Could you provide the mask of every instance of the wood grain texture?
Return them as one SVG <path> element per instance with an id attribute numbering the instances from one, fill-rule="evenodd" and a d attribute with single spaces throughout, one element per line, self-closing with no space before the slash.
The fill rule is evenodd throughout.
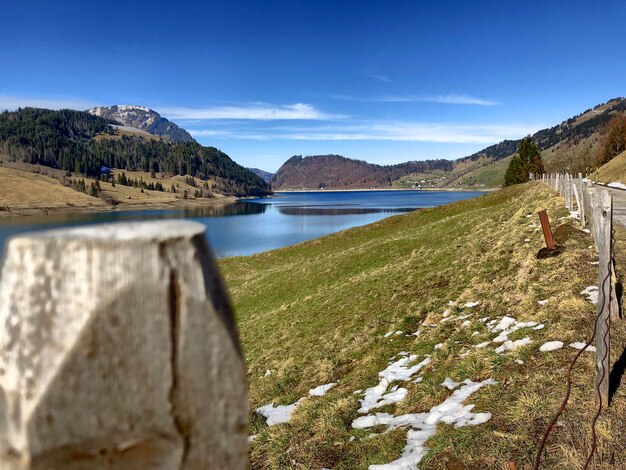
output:
<path id="1" fill-rule="evenodd" d="M 126 224 L 114 224 L 48 232 L 17 238 L 9 242 L 0 288 L 0 469 L 133 469 L 140 468 L 171 469 L 247 468 L 247 406 L 244 371 L 230 304 L 215 263 L 206 244 L 201 223 L 168 221 Z"/>

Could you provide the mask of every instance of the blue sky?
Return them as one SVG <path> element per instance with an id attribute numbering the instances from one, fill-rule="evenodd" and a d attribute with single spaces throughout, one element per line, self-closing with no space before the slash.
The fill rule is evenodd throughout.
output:
<path id="1" fill-rule="evenodd" d="M 274 171 L 291 156 L 333 153 L 383 164 L 431 158 L 459 158 L 506 138 L 517 138 L 558 122 L 613 97 L 625 95 L 626 57 L 621 50 L 626 41 L 626 2 L 606 1 L 599 7 L 588 1 L 548 2 L 288 1 L 177 1 L 125 2 L 4 0 L 0 17 L 0 110 L 24 106 L 85 109 L 94 105 L 133 104 L 149 106 L 190 131 L 202 144 L 217 146 L 241 164 Z"/>

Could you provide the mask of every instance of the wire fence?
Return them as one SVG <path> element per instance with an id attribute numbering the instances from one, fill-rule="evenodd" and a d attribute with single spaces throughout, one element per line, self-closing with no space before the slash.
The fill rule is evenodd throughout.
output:
<path id="1" fill-rule="evenodd" d="M 566 392 L 559 408 L 545 430 L 537 450 L 534 469 L 539 470 L 541 463 L 542 455 L 549 435 L 567 405 L 570 396 L 572 383 L 571 374 L 576 362 L 584 351 L 595 342 L 596 352 L 596 362 L 594 386 L 598 403 L 598 408 L 591 423 L 592 443 L 584 468 L 587 469 L 591 462 L 595 453 L 597 443 L 596 424 L 603 408 L 609 404 L 610 338 L 611 320 L 619 319 L 619 307 L 616 294 L 615 258 L 613 251 L 613 229 L 612 224 L 613 202 L 611 194 L 594 186 L 593 182 L 580 174 L 576 177 L 569 174 L 552 173 L 554 174 L 531 175 L 531 180 L 539 181 L 558 191 L 565 201 L 566 206 L 572 216 L 579 218 L 583 228 L 592 234 L 599 257 L 598 290 L 597 308 L 593 331 L 585 346 L 579 350 L 570 363 L 567 372 Z"/>

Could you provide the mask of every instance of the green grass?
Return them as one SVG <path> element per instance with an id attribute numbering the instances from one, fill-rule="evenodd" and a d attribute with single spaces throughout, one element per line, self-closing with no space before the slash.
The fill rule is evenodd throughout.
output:
<path id="1" fill-rule="evenodd" d="M 290 404 L 305 396 L 310 388 L 329 382 L 338 382 L 324 397 L 304 399 L 289 423 L 268 428 L 256 413 L 250 413 L 250 434 L 259 434 L 251 446 L 251 468 L 315 468 L 354 469 L 398 459 L 407 440 L 404 428 L 366 439 L 371 430 L 353 430 L 350 423 L 358 417 L 359 397 L 352 392 L 377 385 L 377 375 L 397 353 L 432 354 L 433 361 L 421 371 L 423 383 L 397 383 L 410 391 L 404 401 L 376 410 L 397 414 L 427 411 L 444 400 L 451 392 L 440 385 L 444 378 L 481 380 L 492 376 L 500 384 L 484 387 L 466 402 L 476 405 L 474 412 L 492 412 L 492 419 L 485 424 L 459 429 L 443 424 L 426 444 L 431 450 L 421 468 L 443 468 L 457 460 L 472 468 L 501 468 L 506 461 L 516 461 L 520 467 L 531 462 L 538 440 L 562 396 L 566 363 L 576 351 L 568 347 L 549 353 L 537 352 L 543 342 L 557 339 L 567 343 L 586 339 L 590 332 L 594 308 L 577 293 L 597 280 L 597 267 L 588 263 L 596 259 L 589 236 L 573 228 L 571 219 L 556 220 L 567 215 L 561 198 L 537 183 L 509 188 L 472 200 L 403 215 L 293 246 L 249 257 L 229 258 L 220 263 L 234 302 L 248 374 L 250 410 L 269 403 Z M 586 353 L 576 371 L 572 405 L 551 441 L 545 468 L 575 468 L 584 456 L 589 443 L 587 430 L 592 411 L 593 354 Z M 511 340 L 528 335 L 535 341 L 530 345 L 499 356 L 491 347 L 474 350 L 473 345 L 494 337 L 478 319 L 505 315 L 545 323 L 546 329 L 511 335 Z M 563 255 L 539 261 L 534 254 L 543 246 L 541 234 L 528 224 L 539 222 L 535 212 L 548 209 Z M 439 323 L 449 299 L 461 303 L 480 299 L 481 305 L 469 311 L 471 326 L 462 329 L 459 322 Z M 599 451 L 625 466 L 626 450 L 619 433 L 605 434 Z M 600 424 L 615 431 L 624 427 L 626 396 L 618 394 L 616 402 Z M 402 335 L 383 338 L 388 331 L 414 332 L 419 327 L 422 333 L 418 338 Z M 537 300 L 549 299 L 549 305 L 540 308 Z M 625 338 L 618 327 L 614 338 Z M 524 360 L 524 365 L 515 364 L 516 357 Z M 432 350 L 440 341 L 444 348 Z"/>

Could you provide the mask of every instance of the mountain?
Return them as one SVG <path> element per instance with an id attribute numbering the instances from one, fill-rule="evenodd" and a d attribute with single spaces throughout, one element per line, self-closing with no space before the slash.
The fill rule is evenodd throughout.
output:
<path id="1" fill-rule="evenodd" d="M 425 187 L 440 188 L 494 188 L 502 185 L 508 161 L 516 151 L 522 136 L 517 140 L 505 140 L 485 148 L 471 155 L 455 160 L 430 160 L 382 166 L 333 155 L 306 157 L 296 156 L 291 158 L 280 168 L 271 181 L 274 189 L 317 189 L 321 188 L 336 189 L 384 187 L 403 188 Z M 617 114 L 626 112 L 626 98 L 615 98 L 589 109 L 554 126 L 536 132 L 532 137 L 540 150 L 548 171 L 561 171 L 568 169 L 578 172 L 589 173 L 596 167 L 595 156 L 602 141 L 607 123 Z"/>
<path id="2" fill-rule="evenodd" d="M 124 126 L 130 127 L 145 131 L 156 136 L 161 136 L 174 143 L 193 142 L 194 140 L 188 132 L 163 117 L 155 111 L 143 106 L 119 105 L 112 105 L 114 106 L 92 108 L 86 111 L 91 114 L 114 121 Z"/>
<path id="3" fill-rule="evenodd" d="M 194 141 L 177 143 L 162 139 L 144 138 L 133 133 L 129 135 L 110 125 L 113 121 L 88 112 L 65 110 L 56 111 L 34 108 L 24 108 L 14 112 L 6 111 L 0 114 L 0 155 L 10 160 L 64 170 L 68 176 L 84 176 L 92 178 L 105 178 L 110 168 L 131 171 L 138 171 L 173 176 L 177 175 L 194 177 L 207 182 L 206 192 L 209 197 L 211 192 L 234 196 L 262 196 L 271 193 L 268 185 L 261 178 L 233 161 L 228 155 L 213 147 L 204 147 Z"/>
<path id="4" fill-rule="evenodd" d="M 452 162 L 447 160 L 412 161 L 395 165 L 377 165 L 336 155 L 323 155 L 319 156 L 294 156 L 282 165 L 271 180 L 272 186 L 275 190 L 296 189 L 349 189 L 360 188 L 389 187 L 392 182 L 407 174 L 435 170 L 452 170 Z"/>
<path id="5" fill-rule="evenodd" d="M 256 168 L 249 168 L 247 169 L 263 179 L 265 182 L 269 183 L 274 175 L 275 174 Z"/>

